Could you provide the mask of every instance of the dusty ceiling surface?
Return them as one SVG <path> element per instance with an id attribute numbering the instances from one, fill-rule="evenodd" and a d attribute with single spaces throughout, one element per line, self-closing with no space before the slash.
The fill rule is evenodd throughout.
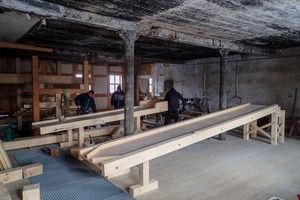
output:
<path id="1" fill-rule="evenodd" d="M 277 48 L 284 48 L 296 46 L 300 46 L 300 1 L 296 0 L 167 0 L 45 0 L 0 0 L 0 23 L 3 30 L 0 33 L 0 41 L 15 42 L 53 48 L 55 53 L 39 55 L 46 58 L 77 60 L 86 59 L 92 62 L 103 62 L 107 60 L 122 60 L 124 56 L 124 43 L 118 33 L 126 31 L 138 33 L 139 37 L 135 43 L 135 56 L 142 62 L 177 62 L 185 60 L 219 56 L 219 49 L 228 49 L 231 54 L 239 53 L 246 54 L 266 54 L 271 53 Z M 21 55 L 26 53 L 18 51 L 10 51 Z"/>

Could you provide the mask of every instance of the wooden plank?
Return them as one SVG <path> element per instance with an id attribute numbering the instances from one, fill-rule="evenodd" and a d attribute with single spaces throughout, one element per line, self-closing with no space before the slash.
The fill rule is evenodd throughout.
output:
<path id="1" fill-rule="evenodd" d="M 1 140 L 0 141 L 0 156 L 2 157 L 1 161 L 2 163 L 2 167 L 3 165 L 4 169 L 8 169 L 12 168 L 12 165 L 10 159 L 9 159 L 7 154 L 4 148 L 3 147 Z"/>
<path id="2" fill-rule="evenodd" d="M 20 139 L 9 142 L 2 143 L 4 149 L 8 151 L 8 150 L 12 150 L 25 148 L 43 145 L 52 144 L 66 141 L 66 135 L 48 135 L 46 136 L 40 136 L 30 137 L 26 137 L 26 139 Z"/>
<path id="3" fill-rule="evenodd" d="M 39 75 L 39 82 L 42 83 L 69 84 L 77 83 L 78 84 L 82 84 L 82 79 L 77 78 L 73 76 L 65 76 L 45 75 Z M 21 84 L 32 83 L 32 75 L 28 74 L 17 74 L 1 73 L 0 76 L 0 83 L 3 84 Z M 94 78 L 89 78 L 89 82 L 92 83 L 94 83 Z"/>
<path id="4" fill-rule="evenodd" d="M 194 131 L 178 137 L 165 141 L 158 143 L 159 144 L 149 146 L 136 151 L 125 154 L 117 158 L 108 160 L 101 163 L 102 175 L 105 176 L 116 173 L 121 170 L 123 170 L 140 164 L 148 160 L 150 160 L 166 154 L 185 147 L 208 138 L 217 135 L 222 132 L 227 131 L 263 117 L 275 112 L 278 110 L 278 106 L 274 105 L 256 111 L 251 113 L 245 114 L 242 116 L 216 124 L 212 126 L 203 128 L 204 129 Z"/>
<path id="5" fill-rule="evenodd" d="M 224 115 L 231 112 L 245 108 L 250 106 L 250 104 L 243 104 L 243 105 L 220 111 L 208 115 L 202 116 L 201 116 L 188 120 L 183 121 L 165 126 L 155 129 L 146 131 L 142 134 L 133 135 L 118 139 L 113 141 L 107 142 L 103 144 L 99 144 L 99 145 L 94 147 L 94 150 L 90 148 L 79 150 L 79 154 L 82 155 L 88 153 L 86 152 L 90 152 L 88 155 L 89 158 L 93 157 L 99 151 L 105 148 L 106 148 L 126 143 L 130 141 L 138 140 L 148 136 L 153 135 L 159 134 L 164 131 L 175 129 L 197 122 L 201 123 L 200 122 L 207 119 L 220 116 L 220 115 Z"/>
<path id="6" fill-rule="evenodd" d="M 0 42 L 0 47 L 3 48 L 15 49 L 28 50 L 33 51 L 48 52 L 52 53 L 53 51 L 53 49 L 52 48 L 38 47 L 33 45 L 23 44 L 12 43 L 1 41 Z"/>
<path id="7" fill-rule="evenodd" d="M 39 76 L 38 61 L 38 57 L 36 56 L 32 56 L 32 84 L 33 92 L 32 96 L 33 100 L 33 121 L 38 121 L 40 120 L 39 109 Z"/>
<path id="8" fill-rule="evenodd" d="M 23 186 L 22 196 L 23 198 L 21 199 L 26 200 L 40 200 L 40 184 L 38 183 L 36 184 L 27 185 Z"/>
<path id="9" fill-rule="evenodd" d="M 64 93 L 64 89 L 40 89 L 40 94 L 62 94 Z M 68 94 L 74 94 L 81 93 L 85 92 L 84 89 L 66 89 Z"/>
<path id="10" fill-rule="evenodd" d="M 13 169 L 8 169 L 0 172 L 0 182 L 7 183 L 16 181 L 24 179 L 23 178 L 23 172 L 21 168 L 11 168 Z"/>
<path id="11" fill-rule="evenodd" d="M 7 183 L 15 181 L 21 180 L 24 178 L 32 177 L 33 176 L 42 174 L 42 164 L 40 163 L 34 163 L 36 164 L 27 165 L 25 166 L 8 169 L 0 172 L 0 182 Z M 26 173 L 24 175 L 24 169 Z"/>
<path id="12" fill-rule="evenodd" d="M 36 164 L 27 165 L 22 167 L 23 171 L 23 178 L 27 178 L 38 175 L 43 174 L 43 165 L 40 163 L 34 163 Z"/>

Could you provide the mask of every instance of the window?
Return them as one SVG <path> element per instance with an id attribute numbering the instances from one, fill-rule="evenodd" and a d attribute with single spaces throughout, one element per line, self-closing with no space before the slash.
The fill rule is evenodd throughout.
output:
<path id="1" fill-rule="evenodd" d="M 149 78 L 149 85 L 148 92 L 151 93 L 152 93 L 152 78 Z"/>
<path id="2" fill-rule="evenodd" d="M 110 93 L 112 93 L 117 90 L 117 86 L 120 85 L 122 85 L 122 76 L 120 75 L 110 75 L 109 80 L 109 87 Z"/>

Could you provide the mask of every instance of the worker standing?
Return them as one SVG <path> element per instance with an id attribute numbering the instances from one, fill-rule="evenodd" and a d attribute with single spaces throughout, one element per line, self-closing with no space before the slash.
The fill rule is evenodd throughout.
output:
<path id="1" fill-rule="evenodd" d="M 171 119 L 171 114 L 173 115 L 174 121 L 175 122 L 179 121 L 178 120 L 179 104 L 179 99 L 181 100 L 183 104 L 183 108 L 185 107 L 186 103 L 184 99 L 180 93 L 179 93 L 172 87 L 166 94 L 164 101 L 168 101 L 168 111 L 166 112 L 165 121 L 165 125 L 169 124 Z"/>
<path id="2" fill-rule="evenodd" d="M 79 94 L 81 95 L 76 96 L 75 100 L 74 100 L 76 105 L 78 109 L 77 110 L 77 115 L 88 114 L 89 112 L 89 108 L 93 108 L 92 109 L 94 113 L 97 112 L 96 105 L 94 99 L 94 91 L 92 90 L 88 91 L 90 92 Z"/>
<path id="3" fill-rule="evenodd" d="M 114 109 L 119 109 L 124 107 L 124 104 L 125 94 L 121 89 L 121 85 L 119 85 L 118 84 L 117 89 L 112 95 L 111 100 L 111 107 L 112 105 Z"/>

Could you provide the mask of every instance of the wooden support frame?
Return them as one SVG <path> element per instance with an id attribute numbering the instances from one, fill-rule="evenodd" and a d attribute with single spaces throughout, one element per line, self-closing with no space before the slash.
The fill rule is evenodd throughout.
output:
<path id="1" fill-rule="evenodd" d="M 158 188 L 158 181 L 153 179 L 154 180 L 150 180 L 149 171 L 150 173 L 149 162 L 150 161 L 147 161 L 143 163 L 139 165 L 138 164 L 139 172 L 139 184 L 132 186 L 129 189 L 129 194 L 135 197 L 139 195 L 147 192 Z"/>
<path id="2" fill-rule="evenodd" d="M 229 130 L 233 129 L 242 125 L 248 124 L 244 130 L 249 130 L 250 124 L 253 128 L 258 119 L 270 115 L 274 115 L 274 119 L 282 122 L 278 117 L 284 117 L 284 112 L 280 111 L 279 105 L 265 106 L 246 104 L 240 106 L 228 109 L 207 115 L 198 117 L 144 132 L 140 134 L 118 139 L 114 141 L 108 142 L 95 147 L 79 149 L 79 156 L 96 165 L 92 160 L 97 160 L 103 176 L 108 177 L 112 176 L 132 167 L 139 166 L 140 170 L 139 177 L 139 184 L 131 187 L 130 193 L 134 196 L 136 196 L 155 188 L 156 181 L 150 182 L 147 170 L 147 165 L 149 161 L 153 159 L 190 145 Z M 257 130 L 249 132 L 254 137 Z M 167 139 L 162 139 L 167 135 L 172 135 Z M 134 144 L 132 149 L 128 148 L 133 142 Z M 281 125 L 278 130 L 284 130 Z M 173 136 L 176 129 L 178 134 Z M 157 143 L 154 143 L 154 138 L 156 138 Z M 149 144 L 145 141 L 150 141 L 151 138 L 151 143 Z M 181 134 L 179 130 L 185 131 Z M 152 189 L 151 183 L 154 185 Z M 273 132 L 276 132 L 273 128 Z M 272 134 L 277 135 L 277 133 Z"/>
<path id="3" fill-rule="evenodd" d="M 284 142 L 285 116 L 285 111 L 283 110 L 279 110 L 275 112 L 270 114 L 271 116 L 271 122 L 262 126 L 259 127 L 257 124 L 257 120 L 251 122 L 244 125 L 243 136 L 244 139 L 249 140 L 249 139 L 250 134 L 252 138 L 257 138 L 257 133 L 258 131 L 268 138 L 270 139 L 272 145 L 277 145 L 278 143 L 282 143 Z M 263 129 L 270 128 L 271 126 L 271 133 L 270 133 Z"/>

